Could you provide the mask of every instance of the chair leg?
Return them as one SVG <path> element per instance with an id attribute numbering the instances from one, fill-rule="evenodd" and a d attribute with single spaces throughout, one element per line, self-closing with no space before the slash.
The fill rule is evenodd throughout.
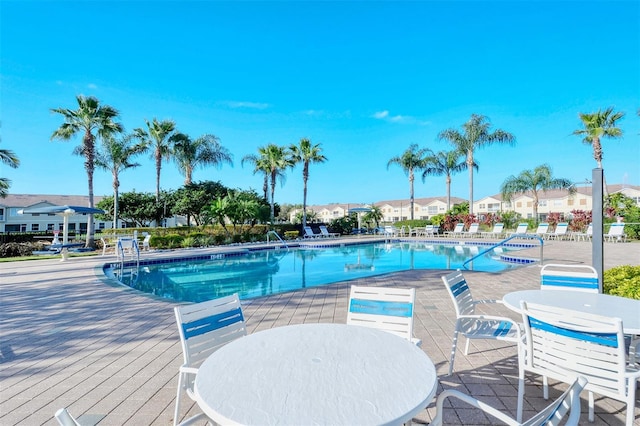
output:
<path id="1" fill-rule="evenodd" d="M 450 358 L 450 364 L 449 371 L 448 375 L 451 375 L 453 371 L 455 357 L 457 345 L 458 335 L 458 331 L 456 330 L 455 329 L 454 334 L 452 346 Z"/>
<path id="2" fill-rule="evenodd" d="M 523 376 L 519 378 L 518 383 L 517 407 L 517 415 L 516 419 L 518 422 L 522 422 L 523 410 L 524 389 L 525 383 L 524 378 Z"/>
<path id="3" fill-rule="evenodd" d="M 179 373 L 176 401 L 175 408 L 173 426 L 177 426 L 179 422 L 180 408 L 181 397 L 183 382 L 183 374 Z"/>
<path id="4" fill-rule="evenodd" d="M 549 397 L 548 380 L 547 376 L 543 376 L 543 398 L 547 401 Z"/>
<path id="5" fill-rule="evenodd" d="M 594 412 L 594 397 L 593 392 L 589 391 L 588 397 L 589 403 L 589 411 L 588 418 L 590 422 L 594 422 L 595 417 Z"/>
<path id="6" fill-rule="evenodd" d="M 468 355 L 469 346 L 470 342 L 470 340 L 467 336 L 466 340 L 465 349 L 465 356 Z"/>

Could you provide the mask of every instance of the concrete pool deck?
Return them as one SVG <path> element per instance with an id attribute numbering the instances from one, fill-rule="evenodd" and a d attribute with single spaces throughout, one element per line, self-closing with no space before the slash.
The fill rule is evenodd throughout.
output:
<path id="1" fill-rule="evenodd" d="M 56 424 L 53 415 L 58 408 L 66 407 L 84 424 L 119 425 L 168 425 L 172 423 L 177 381 L 177 371 L 182 362 L 182 354 L 172 308 L 176 303 L 148 296 L 122 286 L 105 284 L 100 267 L 115 256 L 72 258 L 68 261 L 42 260 L 0 263 L 0 425 L 27 425 Z M 457 388 L 515 416 L 517 385 L 517 357 L 515 346 L 494 341 L 472 341 L 468 357 L 458 350 L 453 376 L 446 376 L 455 316 L 452 303 L 440 279 L 446 271 L 412 270 L 249 300 L 242 302 L 249 333 L 290 324 L 346 321 L 348 291 L 351 284 L 385 286 L 415 287 L 417 291 L 414 334 L 423 341 L 422 348 L 436 364 L 440 383 L 438 389 Z M 535 264 L 499 273 L 465 272 L 475 299 L 497 299 L 512 290 L 538 288 L 540 266 Z M 591 263 L 591 244 L 586 242 L 544 241 L 544 259 L 546 263 Z M 605 270 L 618 265 L 640 264 L 640 242 L 604 244 Z M 595 394 L 596 425 L 624 425 L 625 404 Z M 458 404 L 453 407 L 448 402 L 445 406 L 445 424 L 479 425 L 492 423 L 480 411 Z M 525 419 L 549 402 L 542 399 L 541 379 L 529 375 L 525 397 Z M 435 401 L 413 421 L 428 423 L 435 412 Z M 181 414 L 197 412 L 197 407 L 187 398 Z M 587 424 L 586 392 L 583 396 L 581 424 Z M 551 398 L 557 396 L 565 387 L 552 381 Z M 514 312 L 503 307 L 498 313 L 518 319 Z M 640 409 L 635 407 L 636 424 L 640 424 Z M 149 252 L 141 257 L 161 256 L 161 252 Z M 531 257 L 538 257 L 538 248 L 531 249 Z"/>

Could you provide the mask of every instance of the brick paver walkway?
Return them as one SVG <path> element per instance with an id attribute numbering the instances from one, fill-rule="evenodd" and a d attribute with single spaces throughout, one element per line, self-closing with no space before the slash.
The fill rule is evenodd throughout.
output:
<path id="1" fill-rule="evenodd" d="M 172 423 L 178 370 L 182 357 L 171 302 L 147 296 L 124 287 L 105 283 L 101 267 L 109 257 L 71 258 L 68 262 L 41 260 L 0 264 L 0 425 L 27 425 L 56 424 L 52 416 L 58 408 L 66 407 L 85 424 L 118 425 L 168 425 Z M 349 288 L 350 284 L 413 287 L 417 289 L 415 335 L 423 340 L 422 348 L 436 364 L 440 382 L 438 393 L 444 388 L 457 388 L 515 416 L 517 385 L 517 354 L 514 346 L 491 341 L 472 341 L 469 356 L 457 352 L 454 375 L 446 377 L 454 319 L 453 306 L 440 279 L 445 271 L 414 270 L 244 301 L 243 306 L 250 333 L 269 328 L 290 324 L 324 322 L 345 322 Z M 538 264 L 496 274 L 465 272 L 475 298 L 500 298 L 509 291 L 539 287 L 539 268 Z M 544 245 L 545 262 L 591 264 L 591 244 L 586 242 L 551 242 Z M 640 243 L 605 243 L 605 270 L 619 264 L 640 264 Z M 596 424 L 623 425 L 625 412 L 623 404 L 596 395 Z M 481 412 L 457 404 L 446 408 L 447 424 L 492 424 Z M 526 389 L 525 418 L 548 402 L 542 400 L 541 381 L 531 376 Z M 413 421 L 426 424 L 432 417 L 435 409 L 433 403 Z M 551 397 L 564 390 L 564 385 L 552 382 Z M 185 404 L 184 412 L 196 413 L 194 405 Z M 583 424 L 587 424 L 585 395 L 583 399 Z M 518 319 L 514 313 L 504 308 L 499 313 Z M 636 408 L 636 424 L 640 424 L 640 410 Z M 531 256 L 538 257 L 538 249 L 533 249 Z"/>

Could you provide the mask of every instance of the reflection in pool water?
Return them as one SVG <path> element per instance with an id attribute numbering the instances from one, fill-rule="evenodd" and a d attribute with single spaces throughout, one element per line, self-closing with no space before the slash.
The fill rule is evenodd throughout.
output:
<path id="1" fill-rule="evenodd" d="M 258 250 L 239 255 L 212 255 L 210 260 L 172 259 L 170 263 L 141 264 L 138 268 L 105 268 L 105 274 L 114 276 L 123 283 L 141 291 L 173 300 L 198 302 L 236 293 L 243 299 L 263 296 L 359 278 L 412 269 L 452 269 L 461 268 L 464 261 L 484 250 L 486 246 L 432 244 L 412 242 L 363 244 L 321 248 L 297 248 L 289 250 Z M 518 266 L 499 260 L 498 252 L 492 251 L 472 261 L 467 268 L 489 272 L 497 272 Z M 500 248 L 501 255 L 508 249 Z"/>

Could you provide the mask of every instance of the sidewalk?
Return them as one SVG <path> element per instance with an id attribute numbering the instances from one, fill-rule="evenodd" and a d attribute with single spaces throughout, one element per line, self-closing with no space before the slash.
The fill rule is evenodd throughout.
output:
<path id="1" fill-rule="evenodd" d="M 178 366 L 182 363 L 182 355 L 171 302 L 143 294 L 119 285 L 105 283 L 101 265 L 116 258 L 107 257 L 73 258 L 68 261 L 40 260 L 0 264 L 0 425 L 27 425 L 56 424 L 52 416 L 58 408 L 66 407 L 85 424 L 118 425 L 170 425 L 173 418 Z M 440 381 L 438 393 L 444 388 L 457 388 L 515 416 L 517 385 L 517 354 L 514 346 L 492 341 L 472 341 L 468 357 L 458 350 L 453 376 L 446 376 L 454 321 L 453 305 L 440 280 L 445 271 L 413 270 L 244 301 L 243 308 L 250 333 L 287 324 L 346 321 L 348 292 L 350 284 L 411 287 L 417 288 L 417 304 L 415 312 L 415 335 L 423 341 L 422 348 L 435 363 Z M 497 274 L 465 272 L 475 298 L 499 299 L 509 291 L 539 287 L 539 268 L 537 264 Z M 591 244 L 584 242 L 545 241 L 544 254 L 546 263 L 591 263 Z M 628 243 L 605 243 L 605 269 L 618 265 L 640 263 L 640 242 Z M 624 425 L 624 404 L 596 395 L 596 425 Z M 448 407 L 445 419 L 449 424 L 492 424 L 482 413 L 465 406 Z M 541 381 L 533 377 L 528 382 L 525 401 L 525 418 L 531 417 L 536 408 L 548 404 L 542 398 Z M 426 422 L 432 418 L 435 409 L 433 403 L 414 422 Z M 553 399 L 565 388 L 560 383 L 549 391 Z M 582 424 L 586 424 L 586 392 L 583 396 Z M 499 313 L 517 318 L 514 313 L 505 308 Z M 640 409 L 636 408 L 636 423 L 640 423 Z M 532 257 L 538 257 L 539 249 L 533 249 Z M 191 413 L 198 409 L 191 405 Z M 185 404 L 183 415 L 189 407 Z"/>

